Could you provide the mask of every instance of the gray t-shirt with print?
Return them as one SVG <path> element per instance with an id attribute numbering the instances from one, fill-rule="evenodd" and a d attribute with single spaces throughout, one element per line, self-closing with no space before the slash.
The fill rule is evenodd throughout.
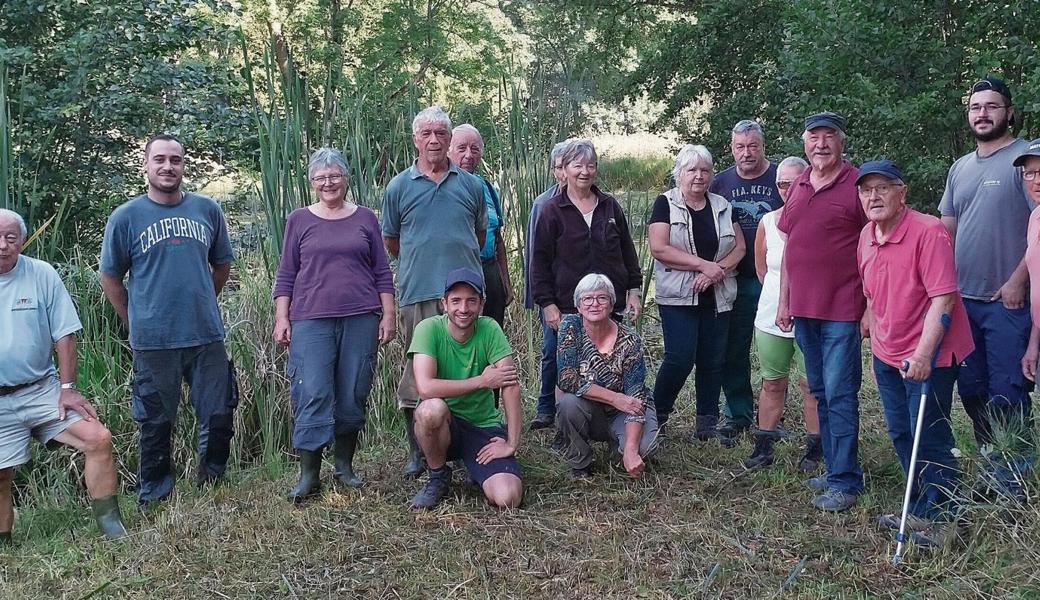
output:
<path id="1" fill-rule="evenodd" d="M 1022 260 L 1026 247 L 1026 228 L 1033 204 L 1026 193 L 1020 171 L 1011 163 L 1029 145 L 1024 139 L 1017 139 L 1011 144 L 987 156 L 980 156 L 977 151 L 961 157 L 950 168 L 944 193 L 939 205 L 941 216 L 956 218 L 955 257 L 960 292 L 965 298 L 988 301 L 1008 279 Z"/>
<path id="2" fill-rule="evenodd" d="M 143 195 L 126 202 L 111 215 L 106 227 L 102 249 L 100 271 L 121 279 L 129 272 L 128 280 L 130 345 L 135 350 L 153 350 L 192 347 L 223 340 L 224 330 L 218 306 L 210 267 L 230 263 L 234 258 L 223 213 L 215 200 L 187 192 L 176 205 L 160 204 Z"/>

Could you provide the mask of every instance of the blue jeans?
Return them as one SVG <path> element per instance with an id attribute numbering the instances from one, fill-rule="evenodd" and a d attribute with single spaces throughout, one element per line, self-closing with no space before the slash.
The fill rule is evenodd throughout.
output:
<path id="1" fill-rule="evenodd" d="M 958 366 L 934 369 L 931 373 L 928 400 L 925 405 L 914 480 L 911 489 L 910 514 L 934 521 L 951 509 L 951 502 L 957 481 L 958 463 L 950 451 L 955 445 L 950 418 L 954 382 L 957 376 Z M 920 403 L 922 383 L 903 378 L 899 370 L 883 362 L 874 356 L 873 366 L 890 438 L 904 472 L 908 474 L 914 435 Z"/>
<path id="2" fill-rule="evenodd" d="M 861 339 L 858 322 L 834 321 L 797 317 L 795 321 L 795 337 L 804 357 L 809 389 L 817 399 L 821 438 L 824 454 L 829 489 L 857 495 L 863 490 L 863 474 L 858 461 L 859 405 L 858 395 L 862 375 L 861 352 Z"/>
<path id="3" fill-rule="evenodd" d="M 966 412 L 972 420 L 976 441 L 980 446 L 992 443 L 991 418 L 1006 420 L 1005 415 L 1014 415 L 1012 419 L 1027 423 L 1031 423 L 1031 400 L 1029 394 L 1031 385 L 1024 377 L 1019 363 L 1026 350 L 1031 323 L 1029 306 L 1015 310 L 1006 309 L 1002 303 L 963 299 L 976 349 L 964 359 L 957 380 L 958 389 Z"/>
<path id="4" fill-rule="evenodd" d="M 751 343 L 754 336 L 754 322 L 762 286 L 757 277 L 741 277 L 737 276 L 738 292 L 730 316 L 728 340 L 722 372 L 722 388 L 726 399 L 725 414 L 728 420 L 736 427 L 750 427 L 754 422 L 754 397 L 751 382 Z"/>
<path id="5" fill-rule="evenodd" d="M 659 424 L 664 424 L 672 412 L 676 398 L 696 364 L 696 403 L 697 415 L 719 416 L 719 399 L 722 382 L 722 365 L 727 342 L 730 316 L 728 312 L 716 314 L 713 307 L 703 308 L 696 306 L 674 306 L 658 305 L 662 323 L 665 354 L 657 376 L 653 395 Z"/>
<path id="6" fill-rule="evenodd" d="M 540 393 L 537 405 L 537 414 L 555 418 L 556 412 L 555 390 L 557 385 L 557 331 L 553 329 L 546 323 L 542 309 L 538 309 L 543 332 L 543 339 L 541 359 L 541 376 Z"/>

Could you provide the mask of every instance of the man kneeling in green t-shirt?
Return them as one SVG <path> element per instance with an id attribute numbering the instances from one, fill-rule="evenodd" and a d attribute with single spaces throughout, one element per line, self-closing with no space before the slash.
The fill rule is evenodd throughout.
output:
<path id="1" fill-rule="evenodd" d="M 425 454 L 429 470 L 429 480 L 411 502 L 412 509 L 429 509 L 439 503 L 450 491 L 452 471 L 446 461 L 462 459 L 473 481 L 480 485 L 489 502 L 500 507 L 517 507 L 522 499 L 521 469 L 514 455 L 519 444 L 522 421 L 519 382 L 509 343 L 500 326 L 492 318 L 480 316 L 485 302 L 482 276 L 472 269 L 460 268 L 448 274 L 442 301 L 445 314 L 425 319 L 415 329 L 407 356 L 412 358 L 415 380 L 421 401 L 415 412 L 415 434 Z M 502 414 L 495 406 L 494 389 L 500 389 L 506 416 L 506 430 L 502 425 Z"/>

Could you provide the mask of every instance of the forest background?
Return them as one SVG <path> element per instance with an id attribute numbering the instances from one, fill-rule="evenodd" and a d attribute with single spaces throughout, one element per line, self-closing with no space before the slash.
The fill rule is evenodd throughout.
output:
<path id="1" fill-rule="evenodd" d="M 1040 3 L 1033 0 L 828 0 L 713 2 L 686 0 L 522 1 L 402 0 L 4 0 L 0 5 L 0 205 L 25 214 L 35 235 L 25 252 L 58 264 L 86 325 L 80 341 L 80 381 L 114 432 L 124 490 L 130 494 L 136 465 L 135 428 L 128 411 L 130 362 L 123 329 L 101 296 L 95 271 L 103 224 L 115 206 L 142 191 L 142 141 L 154 132 L 175 132 L 189 147 L 188 185 L 220 199 L 230 218 L 239 258 L 222 305 L 244 395 L 237 417 L 232 486 L 209 494 L 185 487 L 163 517 L 137 523 L 135 541 L 122 546 L 89 541 L 76 456 L 38 450 L 16 479 L 22 554 L 0 558 L 0 584 L 14 597 L 169 594 L 327 596 L 346 589 L 360 596 L 616 596 L 629 589 L 648 597 L 697 595 L 739 597 L 765 590 L 802 596 L 921 594 L 950 597 L 1037 594 L 1038 512 L 982 506 L 967 549 L 913 559 L 907 571 L 886 568 L 891 537 L 871 529 L 871 514 L 895 507 L 902 479 L 886 440 L 873 386 L 865 384 L 863 448 L 872 486 L 860 509 L 843 517 L 823 517 L 802 508 L 808 501 L 792 468 L 745 476 L 738 467 L 748 442 L 732 452 L 677 444 L 642 484 L 612 473 L 599 494 L 569 488 L 546 440 L 531 438 L 524 460 L 530 479 L 527 512 L 493 516 L 470 494 L 455 512 L 413 518 L 400 509 L 413 487 L 399 479 L 401 422 L 392 400 L 403 351 L 396 342 L 382 352 L 367 432 L 369 487 L 359 495 L 335 494 L 304 512 L 270 504 L 293 476 L 283 350 L 271 342 L 270 284 L 286 213 L 311 201 L 304 165 L 310 151 L 326 143 L 344 149 L 352 166 L 352 193 L 359 202 L 378 210 L 382 186 L 413 158 L 409 119 L 427 104 L 442 104 L 456 121 L 476 124 L 488 142 L 482 172 L 502 189 L 515 286 L 519 289 L 524 228 L 532 199 L 548 185 L 547 152 L 554 142 L 572 135 L 592 136 L 602 152 L 600 183 L 623 200 L 647 268 L 644 221 L 650 200 L 664 187 L 674 153 L 682 143 L 704 143 L 715 153 L 717 170 L 730 166 L 729 129 L 741 118 L 756 118 L 765 128 L 769 158 L 801 154 L 801 119 L 823 109 L 849 117 L 848 157 L 855 163 L 886 156 L 905 168 L 913 206 L 934 213 L 951 162 L 974 147 L 965 122 L 965 92 L 975 79 L 995 73 L 1013 89 L 1019 137 L 1040 136 Z M 533 411 L 540 331 L 535 315 L 512 306 L 507 330 L 525 374 L 525 407 Z M 190 473 L 194 441 L 190 409 L 180 414 L 175 458 L 182 473 Z M 662 350 L 655 310 L 647 310 L 640 324 L 654 372 Z M 973 444 L 959 415 L 957 433 L 969 474 Z M 488 519 L 501 521 L 514 534 L 489 541 Z M 405 560 L 399 554 L 417 534 L 433 536 Z M 656 524 L 633 534 L 630 523 Z"/>

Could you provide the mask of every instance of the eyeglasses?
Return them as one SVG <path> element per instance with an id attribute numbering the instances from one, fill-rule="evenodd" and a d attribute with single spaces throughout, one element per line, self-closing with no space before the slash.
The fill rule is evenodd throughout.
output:
<path id="1" fill-rule="evenodd" d="M 777 181 L 776 184 L 779 189 L 788 189 L 791 185 L 793 182 L 793 180 L 784 180 L 780 181 Z"/>
<path id="2" fill-rule="evenodd" d="M 887 184 L 881 184 L 871 187 L 858 186 L 857 189 L 860 197 L 867 198 L 871 197 L 875 191 L 880 196 L 886 196 L 893 190 L 900 187 L 904 187 L 904 184 L 885 183 Z"/>
<path id="3" fill-rule="evenodd" d="M 1032 181 L 1036 179 L 1040 176 L 1040 170 L 1033 170 L 1031 171 L 1023 171 L 1022 174 L 1024 180 L 1028 181 Z"/>
<path id="4" fill-rule="evenodd" d="M 591 306 L 595 304 L 605 305 L 610 303 L 611 301 L 610 297 L 606 295 L 598 295 L 594 296 L 585 296 L 580 299 L 580 303 L 584 306 Z"/>
<path id="5" fill-rule="evenodd" d="M 990 102 L 992 103 L 976 104 L 971 104 L 968 108 L 968 112 L 971 114 L 979 114 L 983 112 L 991 113 L 1003 108 L 1009 108 L 1011 105 L 1002 105 Z"/>
<path id="6" fill-rule="evenodd" d="M 313 183 L 327 184 L 335 184 L 339 183 L 344 179 L 344 175 L 329 175 L 325 176 L 319 176 L 313 177 L 309 180 Z"/>

